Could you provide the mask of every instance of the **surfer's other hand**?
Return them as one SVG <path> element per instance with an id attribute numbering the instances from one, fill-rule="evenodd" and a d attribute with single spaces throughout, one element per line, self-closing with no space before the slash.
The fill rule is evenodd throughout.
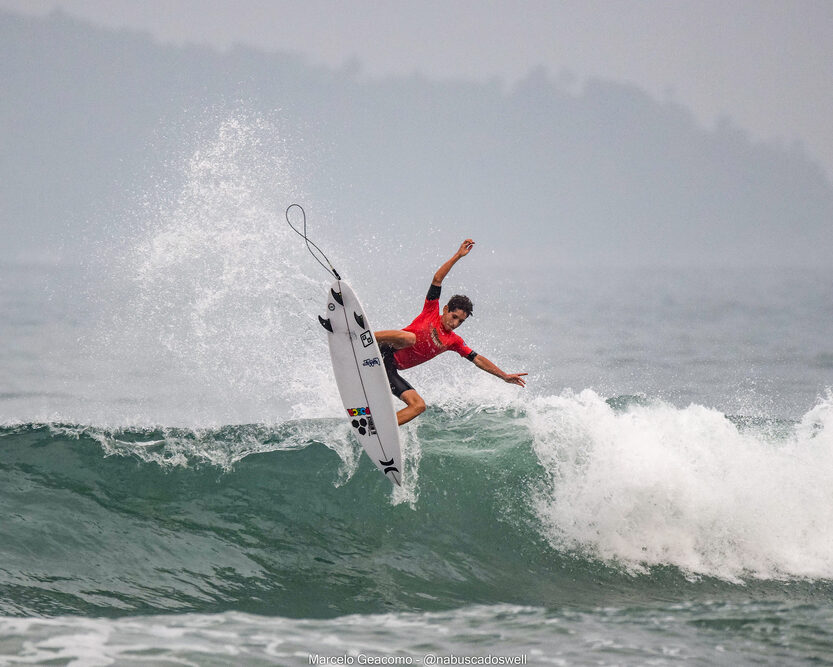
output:
<path id="1" fill-rule="evenodd" d="M 523 387 L 525 387 L 525 381 L 522 376 L 528 375 L 528 373 L 518 373 L 514 374 L 508 374 L 503 378 L 505 382 Z"/>
<path id="2" fill-rule="evenodd" d="M 461 245 L 459 249 L 457 254 L 461 257 L 466 256 L 471 250 L 475 244 L 474 240 L 470 239 L 466 239 Z"/>

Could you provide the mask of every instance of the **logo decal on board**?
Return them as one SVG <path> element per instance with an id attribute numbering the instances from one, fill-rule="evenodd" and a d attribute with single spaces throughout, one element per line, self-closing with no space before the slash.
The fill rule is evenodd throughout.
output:
<path id="1" fill-rule="evenodd" d="M 357 430 L 359 434 L 364 436 L 368 434 L 373 435 L 377 433 L 374 422 L 370 413 L 369 408 L 357 408 L 355 409 L 348 409 L 348 414 L 356 418 L 351 420 L 352 427 Z"/>
<path id="2" fill-rule="evenodd" d="M 361 334 L 361 339 L 364 347 L 370 346 L 373 342 L 373 338 L 371 333 L 368 329 Z"/>
<path id="3" fill-rule="evenodd" d="M 333 311 L 335 310 L 335 306 L 333 303 L 329 303 L 328 305 L 328 309 L 331 311 Z"/>
<path id="4" fill-rule="evenodd" d="M 363 362 L 363 366 L 370 367 L 378 366 L 380 365 L 380 361 L 378 357 L 375 357 L 371 359 L 365 359 Z"/>
<path id="5" fill-rule="evenodd" d="M 392 458 L 388 461 L 379 460 L 379 464 L 383 467 L 383 473 L 386 474 L 391 471 L 395 472 L 399 472 L 398 468 L 394 466 L 394 459 Z"/>

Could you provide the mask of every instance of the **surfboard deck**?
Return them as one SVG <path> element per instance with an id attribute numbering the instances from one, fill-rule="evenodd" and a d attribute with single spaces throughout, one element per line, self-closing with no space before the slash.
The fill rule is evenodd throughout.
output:
<path id="1" fill-rule="evenodd" d="M 329 348 L 337 386 L 354 434 L 372 461 L 391 482 L 399 486 L 402 479 L 402 459 L 399 432 L 393 400 L 379 347 L 360 302 L 351 287 L 343 280 L 336 280 L 329 288 L 326 315 L 318 319 L 328 332 Z"/>

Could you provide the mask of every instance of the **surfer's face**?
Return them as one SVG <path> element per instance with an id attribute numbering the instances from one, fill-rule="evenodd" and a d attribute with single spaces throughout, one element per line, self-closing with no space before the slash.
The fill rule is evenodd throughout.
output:
<path id="1" fill-rule="evenodd" d="M 444 306 L 441 318 L 443 326 L 447 331 L 451 331 L 455 329 L 467 319 L 467 315 L 465 311 L 458 309 L 451 311 L 448 310 L 448 306 Z"/>

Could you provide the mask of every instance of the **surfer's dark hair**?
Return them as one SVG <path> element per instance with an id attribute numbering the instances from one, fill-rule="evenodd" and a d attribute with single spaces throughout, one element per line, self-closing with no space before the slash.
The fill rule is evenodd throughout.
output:
<path id="1" fill-rule="evenodd" d="M 471 300 L 466 295 L 453 295 L 447 305 L 449 312 L 457 310 L 461 310 L 465 312 L 468 317 L 473 314 L 473 305 Z"/>

